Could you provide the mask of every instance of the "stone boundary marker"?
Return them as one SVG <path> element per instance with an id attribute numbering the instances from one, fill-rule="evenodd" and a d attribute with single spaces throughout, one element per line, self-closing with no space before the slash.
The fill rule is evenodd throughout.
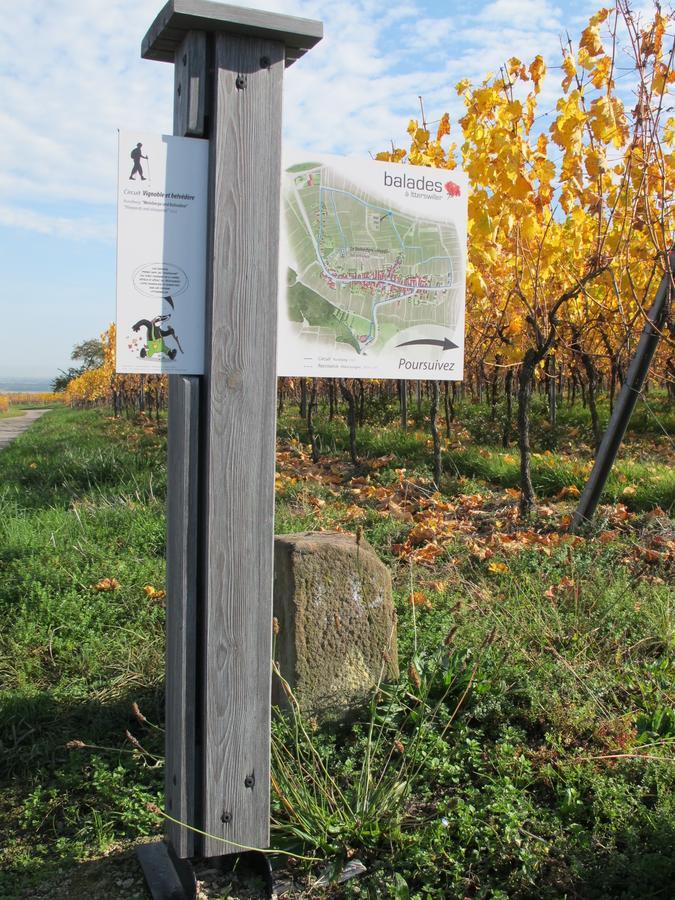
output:
<path id="1" fill-rule="evenodd" d="M 28 410 L 23 416 L 12 417 L 5 419 L 0 419 L 0 450 L 4 449 L 17 437 L 30 427 L 32 424 L 49 410 L 45 409 Z"/>
<path id="2" fill-rule="evenodd" d="M 367 541 L 345 533 L 301 533 L 276 536 L 274 547 L 274 613 L 278 626 L 275 655 L 283 678 L 290 684 L 303 711 L 320 717 L 339 718 L 349 715 L 350 708 L 362 701 L 381 680 L 395 680 L 398 676 L 396 621 L 390 573 Z M 279 679 L 273 678 L 273 703 L 284 706 L 286 701 Z"/>

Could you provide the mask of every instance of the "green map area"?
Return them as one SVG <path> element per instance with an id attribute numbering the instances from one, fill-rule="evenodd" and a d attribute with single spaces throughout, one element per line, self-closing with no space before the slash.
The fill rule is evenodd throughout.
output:
<path id="1" fill-rule="evenodd" d="M 286 170 L 285 209 L 288 239 L 293 266 L 288 273 L 288 316 L 306 334 L 312 334 L 320 341 L 349 345 L 358 355 L 376 355 L 398 333 L 413 326 L 433 325 L 451 329 L 456 325 L 461 292 L 457 276 L 461 274 L 463 252 L 455 224 L 410 215 L 357 186 L 328 164 L 306 163 Z"/>
<path id="2" fill-rule="evenodd" d="M 297 281 L 297 273 L 289 268 L 287 293 L 288 303 L 288 311 L 290 320 L 299 324 L 306 322 L 311 326 L 324 327 L 334 330 L 337 342 L 343 342 L 353 347 L 359 353 L 360 348 L 352 329 L 344 320 L 347 315 L 321 296 Z"/>

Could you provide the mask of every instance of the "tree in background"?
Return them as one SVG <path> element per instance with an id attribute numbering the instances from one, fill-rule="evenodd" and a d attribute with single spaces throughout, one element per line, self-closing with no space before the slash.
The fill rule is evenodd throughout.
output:
<path id="1" fill-rule="evenodd" d="M 104 358 L 103 345 L 101 339 L 92 338 L 75 345 L 72 350 L 70 358 L 74 361 L 81 360 L 81 365 L 77 367 L 71 367 L 66 371 L 60 370 L 60 374 L 52 381 L 52 391 L 61 392 L 65 391 L 70 382 L 84 373 L 97 368 L 103 364 Z"/>
<path id="2" fill-rule="evenodd" d="M 104 358 L 103 344 L 101 339 L 93 338 L 75 345 L 71 353 L 71 360 L 82 360 L 85 369 L 92 369 L 103 364 Z"/>

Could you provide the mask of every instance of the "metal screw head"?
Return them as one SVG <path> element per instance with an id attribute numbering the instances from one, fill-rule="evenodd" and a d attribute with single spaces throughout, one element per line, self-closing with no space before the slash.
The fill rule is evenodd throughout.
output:
<path id="1" fill-rule="evenodd" d="M 244 784 L 246 788 L 253 788 L 255 784 L 255 778 L 254 774 L 250 774 L 252 775 L 247 775 L 244 780 Z"/>
<path id="2" fill-rule="evenodd" d="M 221 818 L 221 822 L 224 824 L 229 824 L 232 820 L 232 813 L 228 811 L 223 811 L 220 818 Z"/>
<path id="3" fill-rule="evenodd" d="M 246 88 L 247 80 L 245 75 L 238 75 L 236 79 L 235 85 L 237 89 L 241 90 Z"/>
<path id="4" fill-rule="evenodd" d="M 266 69 L 270 67 L 270 61 L 269 57 L 263 55 L 260 59 L 260 67 Z"/>

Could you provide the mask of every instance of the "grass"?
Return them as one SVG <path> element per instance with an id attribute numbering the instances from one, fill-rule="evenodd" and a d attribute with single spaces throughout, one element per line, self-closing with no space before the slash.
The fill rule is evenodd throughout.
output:
<path id="1" fill-rule="evenodd" d="M 432 608 L 418 615 L 417 628 L 421 659 L 433 660 L 442 636 L 457 628 L 452 644 L 455 659 L 462 660 L 485 641 L 486 630 L 496 629 L 494 643 L 476 658 L 478 667 L 475 685 L 459 716 L 447 732 L 429 713 L 404 728 L 391 728 L 370 765 L 405 780 L 398 816 L 376 815 L 377 832 L 366 817 L 336 822 L 332 813 L 323 815 L 324 830 L 315 824 L 309 845 L 344 859 L 355 849 L 368 866 L 372 896 L 395 896 L 402 880 L 410 896 L 591 897 L 658 897 L 666 890 L 673 873 L 668 848 L 672 835 L 672 777 L 663 743 L 656 747 L 651 732 L 635 730 L 640 714 L 667 687 L 659 620 L 669 600 L 665 592 L 638 591 L 641 600 L 654 602 L 654 617 L 643 623 L 624 600 L 624 583 L 608 594 L 599 578 L 592 579 L 584 610 L 546 610 L 541 613 L 541 587 L 533 578 L 521 579 L 534 560 L 528 559 L 511 575 L 495 610 L 495 583 L 475 575 L 469 597 L 462 587 L 434 596 Z M 347 796 L 359 784 L 368 741 L 368 716 L 344 733 L 314 737 L 333 779 Z M 409 637 L 402 658 L 410 658 L 410 610 L 402 596 L 400 633 Z M 594 634 L 586 615 L 590 607 L 604 627 Z M 645 757 L 615 761 L 603 757 L 626 752 Z M 293 808 L 313 809 L 291 794 Z M 389 755 L 397 738 L 402 748 L 392 759 Z M 415 694 L 414 682 L 404 680 L 408 694 Z M 623 658 L 624 683 L 617 662 L 617 653 Z M 357 895 L 345 887 L 345 896 Z"/>
<path id="2" fill-rule="evenodd" d="M 317 419 L 322 447 L 333 456 L 314 468 L 306 458 L 304 423 L 288 413 L 282 417 L 276 531 L 359 526 L 392 570 L 399 621 L 400 683 L 378 690 L 348 724 L 332 725 L 282 718 L 275 720 L 274 846 L 319 859 L 319 864 L 283 863 L 287 876 L 301 887 L 327 866 L 338 872 L 349 858 L 361 859 L 367 870 L 359 879 L 314 895 L 335 897 L 644 898 L 668 896 L 673 877 L 673 616 L 669 579 L 671 525 L 662 511 L 672 503 L 669 446 L 659 431 L 634 430 L 592 532 L 577 539 L 557 538 L 574 499 L 558 495 L 571 484 L 580 487 L 591 454 L 582 445 L 584 410 L 561 410 L 556 454 L 546 452 L 547 429 L 537 429 L 536 486 L 545 504 L 542 518 L 523 526 L 511 517 L 515 453 L 475 439 L 491 431 L 486 411 L 462 407 L 445 453 L 441 552 L 429 565 L 404 548 L 415 524 L 431 514 L 427 436 L 413 424 L 407 433 L 385 423 L 358 431 L 364 464 L 356 481 L 347 457 L 345 424 Z M 145 421 L 110 420 L 104 412 L 56 409 L 0 454 L 0 811 L 0 898 L 35 897 L 39 888 L 161 830 L 147 803 L 162 803 L 162 742 L 161 726 L 164 610 L 160 590 L 164 581 L 165 434 Z M 414 522 L 392 512 L 415 497 Z"/>
<path id="3" fill-rule="evenodd" d="M 144 804 L 159 797 L 159 776 L 125 738 L 125 730 L 134 730 L 131 702 L 138 701 L 150 719 L 160 719 L 162 670 L 163 608 L 147 599 L 143 586 L 164 582 L 163 499 L 154 490 L 162 481 L 163 437 L 122 421 L 113 428 L 101 413 L 57 410 L 41 420 L 0 455 L 0 613 L 5 623 L 0 640 L 0 756 L 9 840 L 3 840 L 3 867 L 13 870 L 7 896 L 30 882 L 49 858 L 73 859 L 103 850 L 121 839 L 156 832 L 156 823 Z M 68 750 L 73 739 L 110 750 Z M 113 592 L 95 588 L 106 576 L 120 582 Z M 22 802 L 7 800 L 18 788 Z M 152 735 L 157 750 L 162 743 Z"/>

